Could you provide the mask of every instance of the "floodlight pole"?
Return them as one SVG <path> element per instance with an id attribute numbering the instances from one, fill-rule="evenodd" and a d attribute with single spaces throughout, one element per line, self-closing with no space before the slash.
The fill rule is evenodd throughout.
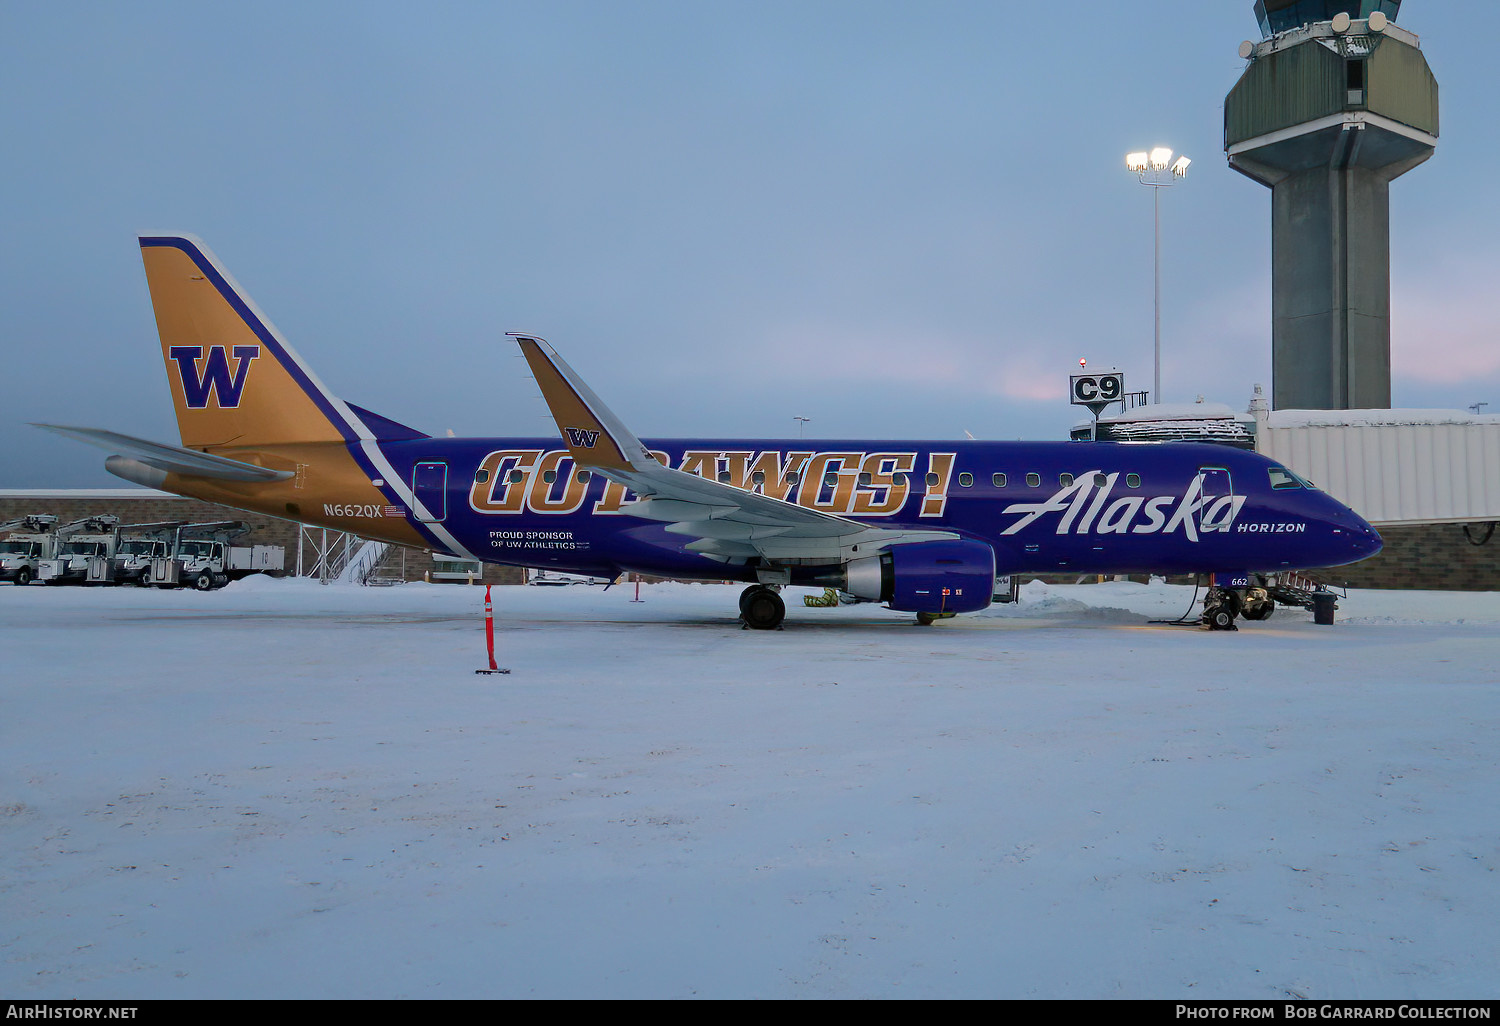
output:
<path id="1" fill-rule="evenodd" d="M 1174 185 L 1184 177 L 1191 160 L 1184 155 L 1179 155 L 1176 161 L 1172 161 L 1172 151 L 1167 148 L 1158 148 L 1149 152 L 1126 154 L 1127 169 L 1138 176 L 1139 183 L 1153 188 L 1154 304 L 1154 383 L 1153 402 L 1161 405 L 1161 266 L 1160 189 Z"/>
<path id="2" fill-rule="evenodd" d="M 1154 375 L 1153 396 L 1156 404 L 1162 404 L 1161 391 L 1161 275 L 1160 188 L 1153 188 L 1154 224 L 1153 228 L 1154 244 Z"/>

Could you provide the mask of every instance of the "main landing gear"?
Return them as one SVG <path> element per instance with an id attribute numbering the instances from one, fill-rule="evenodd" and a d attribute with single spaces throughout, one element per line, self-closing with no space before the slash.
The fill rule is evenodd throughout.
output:
<path id="1" fill-rule="evenodd" d="M 739 601 L 740 618 L 746 629 L 767 630 L 779 629 L 785 617 L 785 605 L 777 590 L 769 586 L 757 584 L 747 588 L 741 593 Z"/>

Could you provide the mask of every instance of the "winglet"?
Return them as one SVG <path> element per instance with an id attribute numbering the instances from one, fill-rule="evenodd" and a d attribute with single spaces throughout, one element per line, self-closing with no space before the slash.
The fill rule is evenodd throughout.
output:
<path id="1" fill-rule="evenodd" d="M 605 471 L 627 472 L 644 470 L 660 466 L 647 448 L 604 404 L 567 363 L 544 341 L 531 336 L 509 333 L 518 341 L 571 456 L 578 465 Z"/>

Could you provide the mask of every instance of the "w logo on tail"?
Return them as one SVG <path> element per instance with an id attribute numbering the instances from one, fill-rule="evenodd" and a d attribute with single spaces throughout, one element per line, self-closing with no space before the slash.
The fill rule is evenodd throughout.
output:
<path id="1" fill-rule="evenodd" d="M 232 374 L 225 346 L 217 345 L 209 348 L 208 357 L 203 359 L 203 346 L 171 346 L 169 357 L 177 363 L 187 407 L 191 409 L 207 409 L 210 391 L 215 394 L 217 408 L 232 409 L 239 407 L 251 362 L 260 356 L 260 345 L 234 346 L 232 352 L 236 362 Z"/>
<path id="2" fill-rule="evenodd" d="M 598 430 L 591 430 L 569 427 L 564 429 L 571 445 L 580 448 L 594 448 L 600 433 Z"/>

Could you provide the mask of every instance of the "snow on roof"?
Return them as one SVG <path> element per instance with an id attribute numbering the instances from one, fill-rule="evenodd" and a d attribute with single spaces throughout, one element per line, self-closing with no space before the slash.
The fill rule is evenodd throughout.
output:
<path id="1" fill-rule="evenodd" d="M 1124 423 L 1141 421 L 1203 420 L 1212 419 L 1233 419 L 1238 415 L 1230 407 L 1221 403 L 1204 402 L 1198 403 L 1159 404 L 1136 407 L 1119 414 L 1099 417 L 1101 423 Z"/>
<path id="2" fill-rule="evenodd" d="M 1349 426 L 1415 426 L 1500 424 L 1500 414 L 1476 414 L 1468 411 L 1432 409 L 1357 409 L 1353 410 L 1277 410 L 1269 412 L 1265 425 L 1270 428 L 1324 427 Z"/>

